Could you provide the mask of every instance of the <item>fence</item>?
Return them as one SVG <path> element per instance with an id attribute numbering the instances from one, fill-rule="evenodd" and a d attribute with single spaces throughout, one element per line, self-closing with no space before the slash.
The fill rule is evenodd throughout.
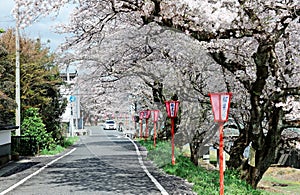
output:
<path id="1" fill-rule="evenodd" d="M 19 153 L 19 155 L 24 156 L 33 156 L 37 154 L 38 152 L 38 146 L 37 142 L 36 137 L 32 136 L 12 136 L 11 139 L 11 151 Z"/>

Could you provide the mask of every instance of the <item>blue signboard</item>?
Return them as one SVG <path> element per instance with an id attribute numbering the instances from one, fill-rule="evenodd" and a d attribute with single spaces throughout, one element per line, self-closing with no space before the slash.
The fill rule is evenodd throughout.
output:
<path id="1" fill-rule="evenodd" d="M 76 98 L 75 96 L 70 96 L 69 100 L 71 101 L 69 102 L 73 102 L 77 99 Z"/>

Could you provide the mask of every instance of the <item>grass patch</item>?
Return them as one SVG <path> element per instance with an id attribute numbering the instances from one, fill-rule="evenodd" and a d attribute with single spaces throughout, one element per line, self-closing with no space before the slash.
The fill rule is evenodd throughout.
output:
<path id="1" fill-rule="evenodd" d="M 201 167 L 196 167 L 190 160 L 190 159 L 181 154 L 178 149 L 175 150 L 176 164 L 174 165 L 171 164 L 171 146 L 170 142 L 162 141 L 157 142 L 156 148 L 153 147 L 153 141 L 148 141 L 140 140 L 139 143 L 147 148 L 148 152 L 148 156 L 147 157 L 160 167 L 167 173 L 181 177 L 194 184 L 193 189 L 197 194 L 219 195 L 219 171 L 209 171 Z M 225 194 L 254 195 L 264 195 L 269 193 L 261 190 L 256 190 L 254 189 L 244 181 L 239 179 L 238 172 L 231 170 L 226 170 L 224 177 L 224 188 Z"/>
<path id="2" fill-rule="evenodd" d="M 65 148 L 59 145 L 57 145 L 54 149 L 50 150 L 46 149 L 44 149 L 39 153 L 42 155 L 53 155 L 61 153 Z"/>
<path id="3" fill-rule="evenodd" d="M 44 149 L 39 153 L 42 155 L 55 155 L 60 153 L 66 149 L 64 148 L 66 148 L 72 145 L 79 140 L 79 137 L 68 137 L 70 138 L 65 138 L 63 143 L 62 145 L 64 146 L 58 145 L 54 146 L 53 148 L 48 150 L 49 149 Z"/>
<path id="4" fill-rule="evenodd" d="M 66 148 L 72 145 L 78 141 L 79 139 L 80 138 L 76 136 L 74 137 L 65 138 L 63 146 L 64 147 Z"/>
<path id="5" fill-rule="evenodd" d="M 263 188 L 271 192 L 273 192 L 272 194 L 284 195 L 291 194 L 300 194 L 300 170 L 289 167 L 270 167 L 266 172 L 263 177 L 258 186 L 258 187 Z"/>

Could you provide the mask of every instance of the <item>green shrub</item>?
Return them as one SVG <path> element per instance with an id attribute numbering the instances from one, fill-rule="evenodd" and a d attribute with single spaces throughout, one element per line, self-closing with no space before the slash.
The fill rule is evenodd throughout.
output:
<path id="1" fill-rule="evenodd" d="M 50 133 L 47 133 L 41 117 L 40 117 L 38 112 L 38 108 L 28 108 L 25 112 L 21 127 L 22 135 L 27 136 L 32 136 L 36 137 L 37 143 L 38 144 L 40 149 L 42 150 L 45 149 L 49 149 L 49 147 L 53 147 L 54 141 Z"/>

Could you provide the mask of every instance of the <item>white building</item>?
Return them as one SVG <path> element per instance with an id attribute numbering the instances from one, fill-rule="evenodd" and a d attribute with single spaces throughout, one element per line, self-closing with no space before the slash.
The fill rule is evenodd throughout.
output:
<path id="1" fill-rule="evenodd" d="M 66 85 L 62 86 L 60 90 L 60 91 L 63 96 L 63 97 L 67 98 L 68 102 L 67 106 L 65 111 L 61 117 L 61 122 L 69 124 L 68 125 L 68 135 L 74 136 L 73 135 L 73 133 L 75 129 L 81 129 L 82 127 L 80 112 L 80 99 L 78 91 L 77 81 L 78 77 L 77 70 L 68 68 L 66 71 L 61 71 L 60 74 L 61 78 L 66 82 Z"/>

